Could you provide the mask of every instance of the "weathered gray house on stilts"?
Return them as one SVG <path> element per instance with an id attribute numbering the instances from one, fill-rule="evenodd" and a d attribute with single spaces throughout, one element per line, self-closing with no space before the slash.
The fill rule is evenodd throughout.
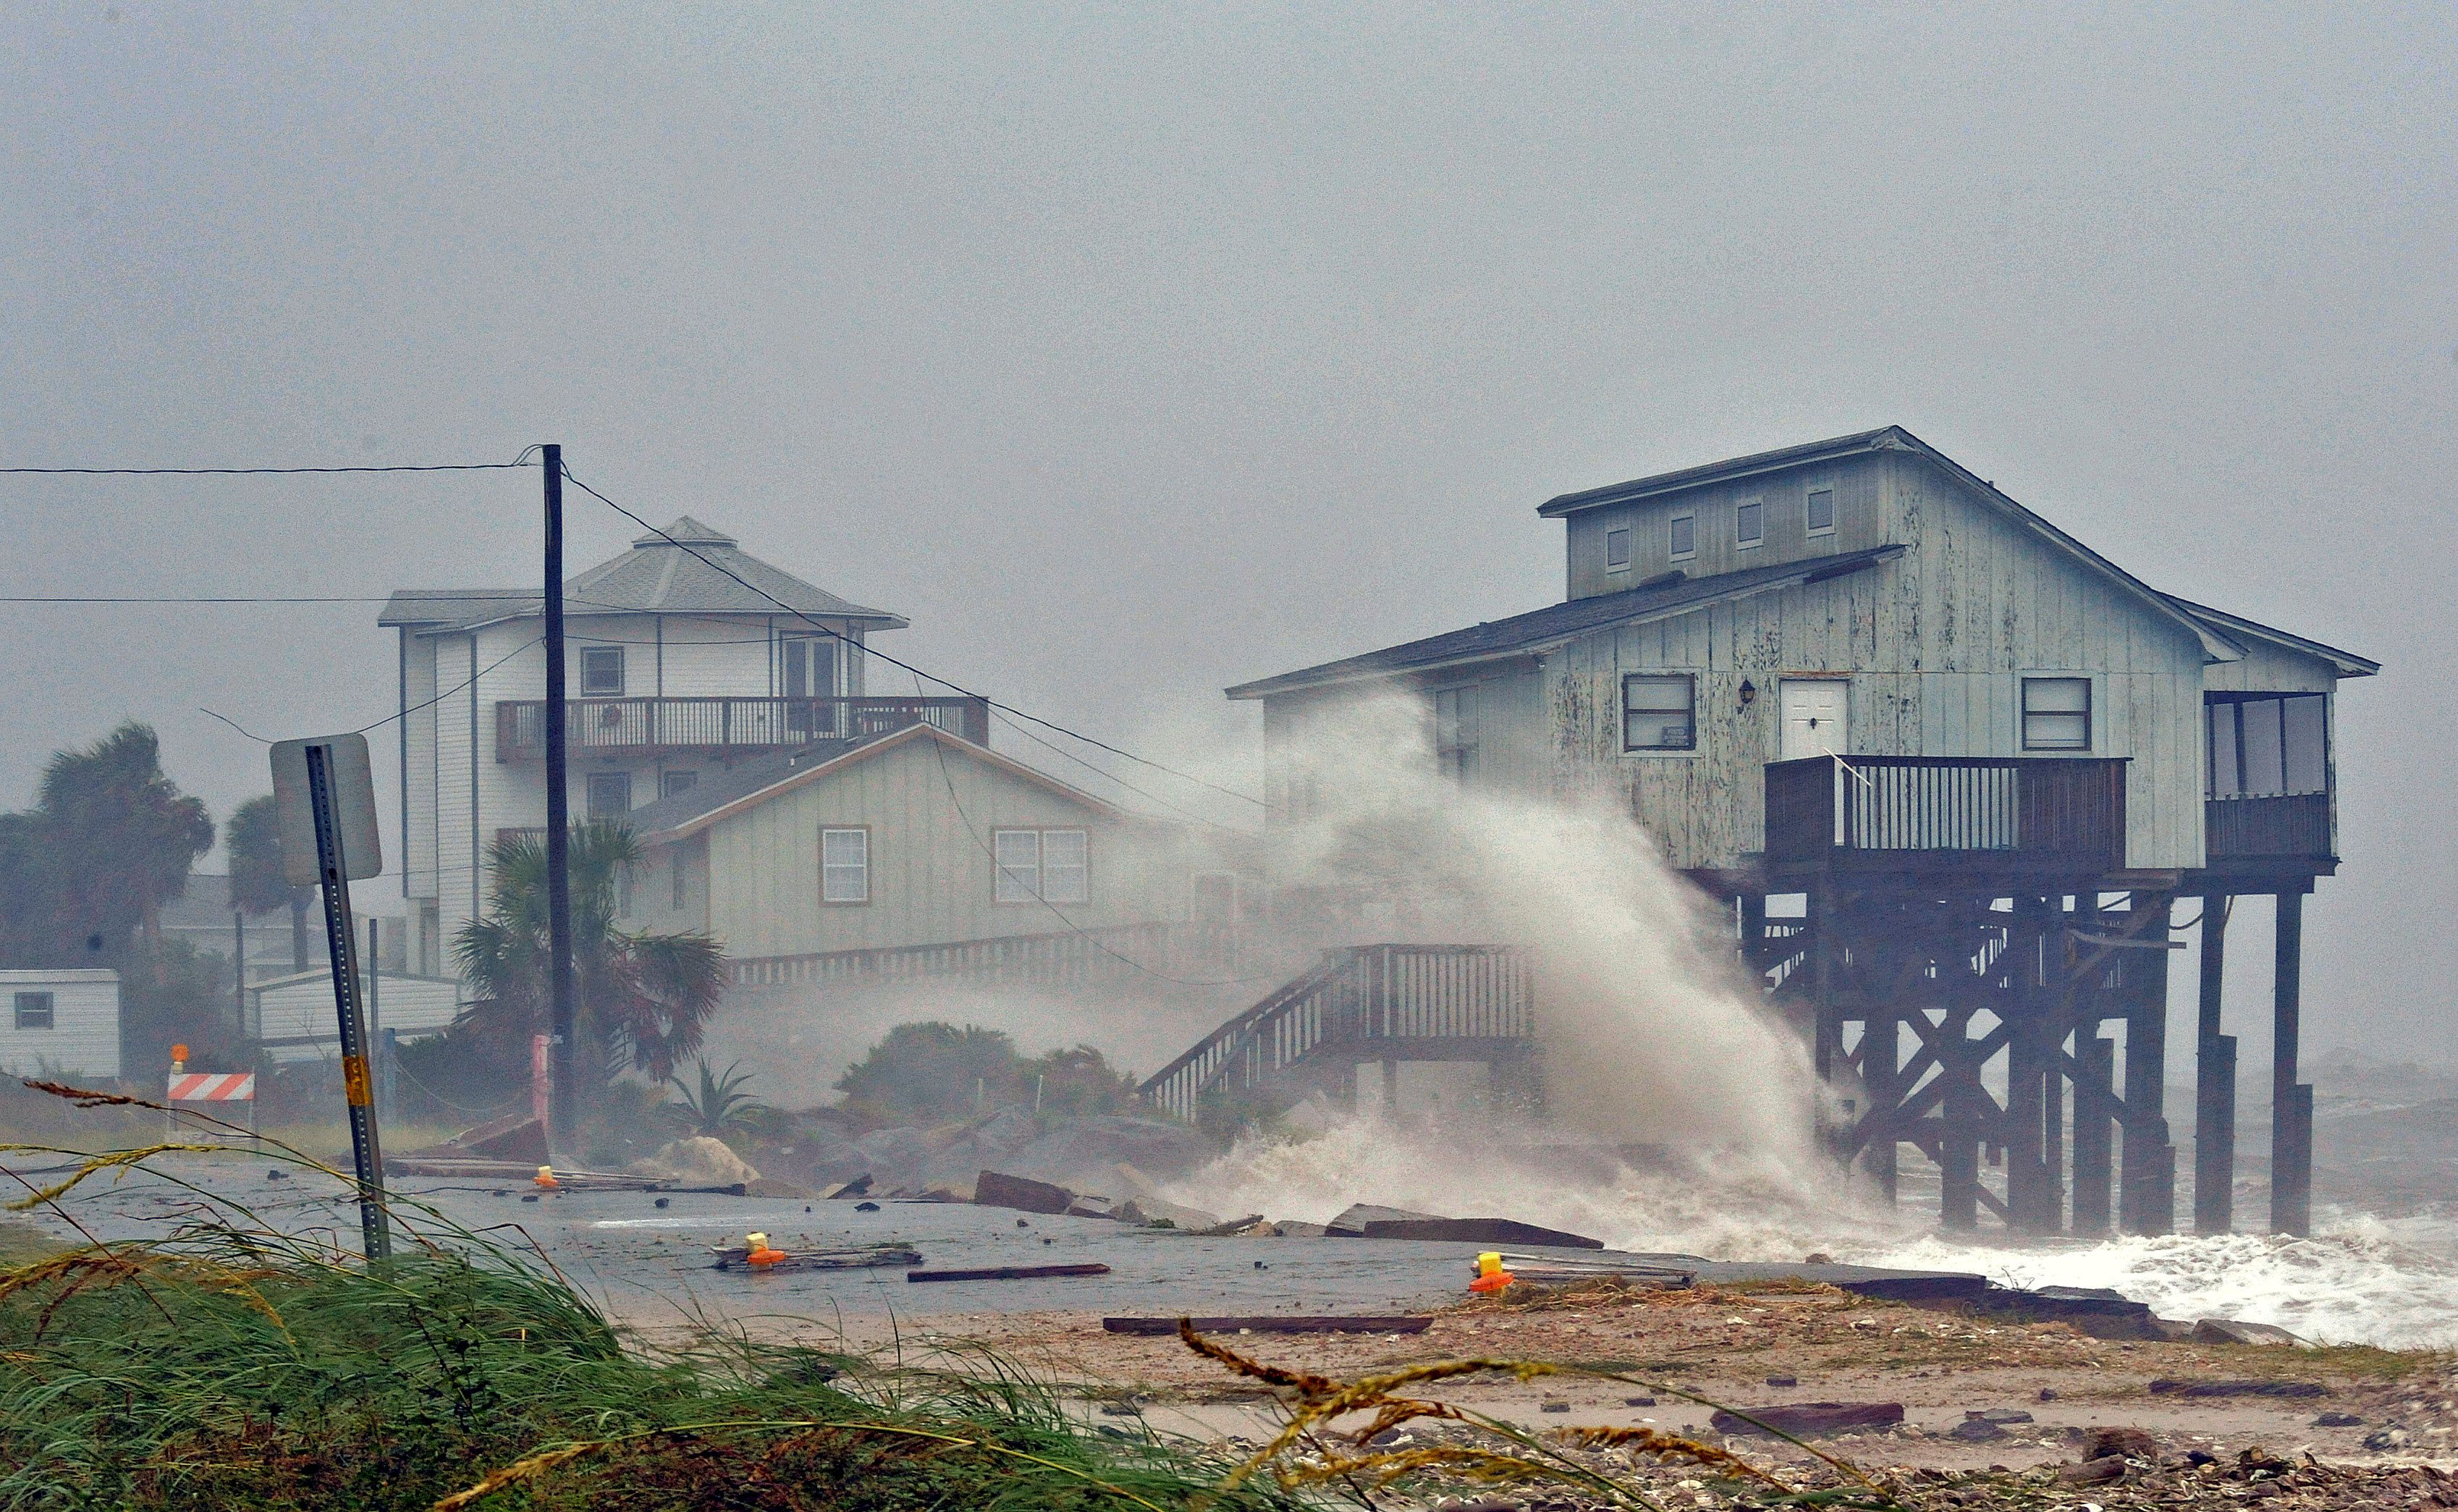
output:
<path id="1" fill-rule="evenodd" d="M 1230 689 L 1264 704 L 1273 811 L 1297 818 L 1338 770 L 1308 766 L 1305 727 L 1351 697 L 1398 690 L 1423 699 L 1442 771 L 1464 784 L 1610 797 L 1656 837 L 1668 860 L 1732 906 L 1740 949 L 1801 1025 L 1847 1108 L 1834 1146 L 1892 1191 L 1900 1145 L 1913 1144 L 1938 1165 L 1945 1223 L 1969 1227 L 1984 1206 L 2016 1230 L 2164 1232 L 2175 1224 L 2175 1150 L 2163 1110 L 2171 936 L 2202 919 L 2195 1222 L 2206 1232 L 2230 1227 L 2235 1040 L 2221 1032 L 2219 954 L 2230 900 L 2267 893 L 2279 908 L 2272 1229 L 2303 1232 L 2309 1218 L 2310 1087 L 2297 1080 L 2302 897 L 2336 868 L 2335 684 L 2378 670 L 2368 659 L 2154 590 L 1898 426 L 1559 496 L 1538 511 L 1567 524 L 1568 598 L 1550 608 Z"/>

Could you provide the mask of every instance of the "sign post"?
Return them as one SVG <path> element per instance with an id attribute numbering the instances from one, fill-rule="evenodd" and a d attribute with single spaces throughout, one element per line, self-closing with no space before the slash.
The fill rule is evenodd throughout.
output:
<path id="1" fill-rule="evenodd" d="M 273 781 L 285 876 L 295 885 L 322 885 L 330 964 L 338 1016 L 346 1102 L 362 1213 L 364 1252 L 371 1265 L 390 1259 L 390 1244 L 383 1184 L 382 1160 L 368 1065 L 367 1028 L 348 891 L 348 880 L 381 875 L 382 861 L 369 758 L 364 735 L 351 734 L 280 742 L 272 750 Z"/>

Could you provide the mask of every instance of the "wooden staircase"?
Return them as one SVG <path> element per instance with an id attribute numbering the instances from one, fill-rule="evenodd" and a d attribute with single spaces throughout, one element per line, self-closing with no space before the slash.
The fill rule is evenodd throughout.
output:
<path id="1" fill-rule="evenodd" d="M 1533 992 L 1527 959 L 1515 946 L 1382 943 L 1328 949 L 1310 969 L 1225 1024 L 1141 1085 L 1144 1099 L 1175 1116 L 1193 1122 L 1208 1100 L 1247 1101 L 1320 1088 L 1352 1102 L 1355 1067 L 1365 1062 L 1484 1061 L 1498 1070 L 1524 1076 L 1533 1057 Z"/>

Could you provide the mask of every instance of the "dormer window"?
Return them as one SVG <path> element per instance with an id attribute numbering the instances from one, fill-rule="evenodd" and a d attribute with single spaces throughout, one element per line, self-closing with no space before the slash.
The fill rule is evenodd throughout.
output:
<path id="1" fill-rule="evenodd" d="M 1736 513 L 1736 542 L 1739 548 L 1752 548 L 1763 543 L 1763 502 L 1753 498 L 1739 504 Z"/>
<path id="2" fill-rule="evenodd" d="M 1833 487 L 1810 488 L 1805 497 L 1804 519 L 1805 532 L 1813 535 L 1832 532 L 1835 528 L 1835 497 Z"/>
<path id="3" fill-rule="evenodd" d="M 1605 534 L 1605 567 L 1608 571 L 1625 570 L 1631 566 L 1633 530 L 1627 526 L 1609 528 Z"/>
<path id="4" fill-rule="evenodd" d="M 1677 560 L 1691 557 L 1695 553 L 1696 515 L 1684 514 L 1672 517 L 1669 523 L 1669 556 Z"/>

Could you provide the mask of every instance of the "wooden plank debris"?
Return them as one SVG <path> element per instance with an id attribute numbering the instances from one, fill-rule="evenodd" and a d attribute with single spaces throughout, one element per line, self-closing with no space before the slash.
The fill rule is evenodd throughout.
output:
<path id="1" fill-rule="evenodd" d="M 1213 1334 L 1244 1332 L 1281 1334 L 1419 1334 L 1430 1327 L 1431 1315 L 1275 1315 L 1195 1317 L 1185 1320 L 1199 1333 Z M 1174 1317 L 1112 1316 L 1102 1318 L 1104 1330 L 1115 1334 L 1153 1336 L 1177 1334 L 1180 1319 Z"/>
<path id="2" fill-rule="evenodd" d="M 1112 1269 L 1105 1264 L 1094 1262 L 1073 1264 L 909 1271 L 906 1275 L 907 1282 L 970 1281 L 975 1280 L 1010 1280 L 1107 1274 Z"/>
<path id="3" fill-rule="evenodd" d="M 1748 1419 L 1731 1411 L 1719 1410 L 1711 1415 L 1710 1426 L 1726 1435 L 1765 1435 L 1776 1432 L 1805 1438 L 1901 1424 L 1905 1419 L 1904 1408 L 1899 1402 L 1804 1402 L 1748 1407 Z"/>
<path id="4" fill-rule="evenodd" d="M 924 1257 L 915 1250 L 894 1245 L 808 1252 L 786 1252 L 783 1259 L 761 1266 L 750 1266 L 746 1247 L 736 1245 L 715 1251 L 714 1270 L 747 1270 L 757 1273 L 804 1272 L 921 1265 Z"/>

